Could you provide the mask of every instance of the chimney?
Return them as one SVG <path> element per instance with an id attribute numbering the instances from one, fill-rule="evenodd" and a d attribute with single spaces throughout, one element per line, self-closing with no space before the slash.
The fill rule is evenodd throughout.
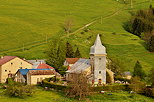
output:
<path id="1" fill-rule="evenodd" d="M 5 58 L 3 57 L 5 56 L 1 56 L 1 59 Z"/>

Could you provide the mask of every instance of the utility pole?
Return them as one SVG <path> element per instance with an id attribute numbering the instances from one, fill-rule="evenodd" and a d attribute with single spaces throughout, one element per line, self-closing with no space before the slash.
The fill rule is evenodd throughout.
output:
<path id="1" fill-rule="evenodd" d="M 102 17 L 101 15 L 101 19 L 100 23 L 102 24 Z"/>
<path id="2" fill-rule="evenodd" d="M 131 8 L 133 8 L 133 0 L 131 0 Z"/>
<path id="3" fill-rule="evenodd" d="M 22 48 L 23 52 L 25 50 L 24 46 L 24 42 L 23 45 L 23 50 Z"/>
<path id="4" fill-rule="evenodd" d="M 46 33 L 46 44 L 48 41 L 48 37 Z"/>

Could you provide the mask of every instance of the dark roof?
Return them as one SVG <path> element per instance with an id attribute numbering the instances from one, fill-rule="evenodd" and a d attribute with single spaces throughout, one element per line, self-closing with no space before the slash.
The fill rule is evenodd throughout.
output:
<path id="1" fill-rule="evenodd" d="M 29 70 L 29 74 L 32 75 L 55 75 L 54 71 L 52 70 Z"/>
<path id="2" fill-rule="evenodd" d="M 1 58 L 0 59 L 0 65 L 2 65 L 11 60 L 17 57 L 15 56 L 5 56 Z"/>
<path id="3" fill-rule="evenodd" d="M 69 64 L 73 64 L 79 60 L 79 58 L 66 58 L 66 60 Z"/>
<path id="4" fill-rule="evenodd" d="M 22 75 L 26 75 L 30 70 L 51 70 L 49 69 L 19 69 L 19 71 Z"/>

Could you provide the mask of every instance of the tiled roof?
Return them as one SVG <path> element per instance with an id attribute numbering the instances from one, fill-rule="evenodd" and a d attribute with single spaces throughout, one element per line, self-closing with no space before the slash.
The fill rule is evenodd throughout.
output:
<path id="1" fill-rule="evenodd" d="M 54 75 L 55 74 L 53 70 L 29 70 L 29 74 L 34 75 Z"/>
<path id="2" fill-rule="evenodd" d="M 40 63 L 37 68 L 38 69 L 45 69 L 49 68 L 50 69 L 55 69 L 53 67 L 49 66 L 49 65 L 44 63 Z"/>
<path id="3" fill-rule="evenodd" d="M 25 75 L 29 72 L 27 71 L 34 70 L 51 70 L 49 69 L 19 69 L 19 72 L 23 75 Z"/>
<path id="4" fill-rule="evenodd" d="M 2 65 L 11 60 L 17 57 L 15 56 L 5 56 L 2 58 L 0 58 L 0 65 Z"/>
<path id="5" fill-rule="evenodd" d="M 79 60 L 79 58 L 66 58 L 66 60 L 69 64 L 73 64 Z"/>

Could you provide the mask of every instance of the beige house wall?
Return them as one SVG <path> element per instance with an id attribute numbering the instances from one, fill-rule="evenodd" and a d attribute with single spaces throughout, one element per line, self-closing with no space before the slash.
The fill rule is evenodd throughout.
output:
<path id="1" fill-rule="evenodd" d="M 8 78 L 8 74 L 10 74 L 14 75 L 18 70 L 19 69 L 27 69 L 25 68 L 30 69 L 32 69 L 32 64 L 29 63 L 17 57 L 4 64 L 0 67 L 0 83 L 5 83 L 7 78 Z"/>
<path id="2" fill-rule="evenodd" d="M 27 77 L 27 84 L 30 85 L 36 85 L 39 81 L 40 83 L 43 79 L 53 77 L 56 75 L 30 75 L 28 72 Z"/>

